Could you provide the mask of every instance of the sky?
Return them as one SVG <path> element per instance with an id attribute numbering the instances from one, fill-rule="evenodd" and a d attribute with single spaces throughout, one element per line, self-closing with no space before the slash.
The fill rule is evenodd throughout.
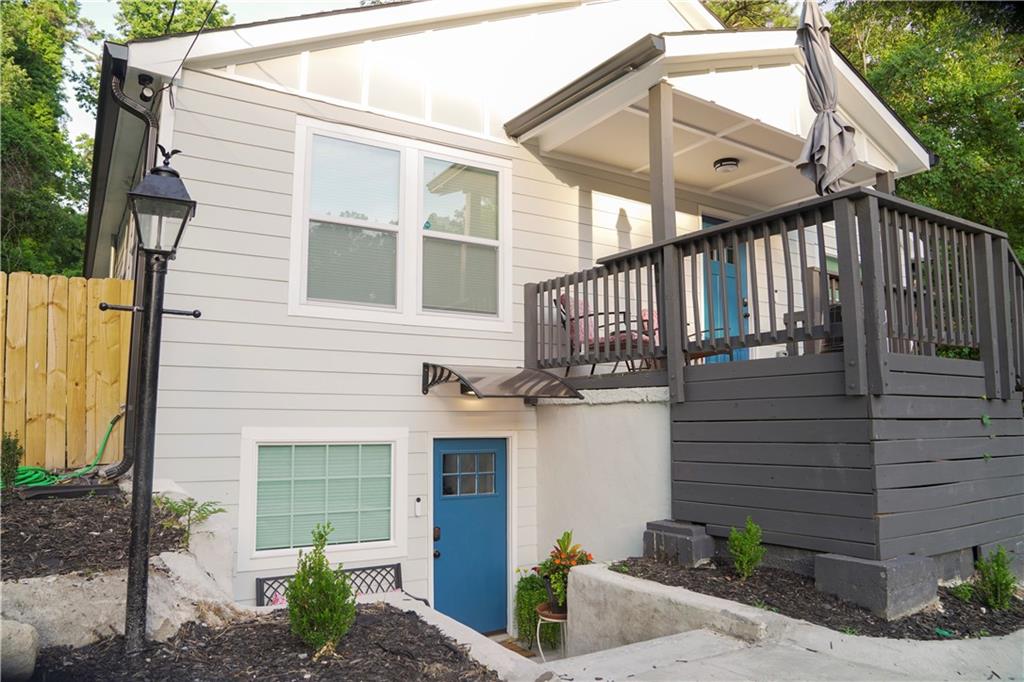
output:
<path id="1" fill-rule="evenodd" d="M 233 15 L 237 24 L 338 9 L 359 4 L 357 0 L 229 0 L 225 3 Z M 73 85 L 66 79 L 64 86 L 67 97 L 67 106 L 69 117 L 67 125 L 72 140 L 82 133 L 93 135 L 95 131 L 95 116 L 79 107 L 74 95 Z M 114 16 L 117 10 L 116 0 L 81 0 L 81 15 L 93 21 L 100 30 L 111 33 L 115 31 Z M 101 47 L 97 45 L 92 48 L 96 51 Z"/>

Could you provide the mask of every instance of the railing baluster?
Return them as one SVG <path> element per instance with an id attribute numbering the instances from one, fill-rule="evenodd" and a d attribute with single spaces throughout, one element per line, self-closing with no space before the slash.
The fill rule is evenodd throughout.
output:
<path id="1" fill-rule="evenodd" d="M 795 341 L 795 297 L 791 247 L 789 238 L 790 226 L 788 217 L 779 220 L 780 230 L 782 237 L 785 273 L 785 278 L 787 293 L 787 312 L 785 319 L 787 338 L 789 342 Z"/>
<path id="2" fill-rule="evenodd" d="M 641 319 L 638 324 L 641 340 L 646 336 L 646 356 L 650 358 L 654 357 L 655 353 L 654 332 L 653 334 L 654 322 L 658 313 L 655 303 L 655 282 L 653 260 L 653 254 L 647 253 L 645 256 L 645 263 L 647 286 L 647 320 L 646 325 Z"/>
<path id="3" fill-rule="evenodd" d="M 947 296 L 946 313 L 946 324 L 948 339 L 948 343 L 952 345 L 956 343 L 953 331 L 953 312 L 954 314 L 952 271 L 951 267 L 952 257 L 950 239 L 950 228 L 946 225 L 942 225 L 943 249 L 945 261 L 944 269 L 946 273 L 946 288 L 943 293 Z"/>
<path id="4" fill-rule="evenodd" d="M 913 346 L 911 341 L 915 340 L 914 327 L 916 316 L 910 249 L 910 232 L 908 224 L 908 216 L 904 213 L 899 213 L 899 223 L 903 238 L 903 253 L 904 275 L 906 281 L 904 289 L 905 293 L 906 327 L 905 333 L 908 340 L 906 349 L 909 353 Z"/>
<path id="5" fill-rule="evenodd" d="M 631 279 L 632 261 L 626 261 L 625 266 L 624 279 L 625 314 L 624 319 L 627 326 L 631 317 L 632 304 Z M 624 335 L 625 349 L 625 355 L 626 359 L 631 358 L 633 349 L 632 338 L 627 334 Z M 620 320 L 616 325 L 617 329 L 623 324 Z"/>
<path id="6" fill-rule="evenodd" d="M 926 303 L 921 254 L 922 245 L 919 219 L 915 216 L 909 219 L 908 225 L 912 224 L 912 231 L 911 242 L 913 249 L 913 271 L 915 275 L 913 290 L 916 297 L 915 332 L 922 355 L 929 351 L 925 328 L 925 317 Z"/>
<path id="7" fill-rule="evenodd" d="M 642 272 L 644 259 L 642 254 L 635 259 L 635 270 L 636 304 L 635 313 L 632 319 L 627 320 L 627 333 L 631 338 L 635 338 L 635 342 L 637 355 L 642 356 L 644 347 L 642 336 L 640 332 L 643 303 Z"/>
<path id="8" fill-rule="evenodd" d="M 824 334 L 828 335 L 830 316 L 830 292 L 825 238 L 824 223 L 820 209 L 816 209 L 814 214 L 817 231 L 820 289 L 820 320 Z"/>
<path id="9" fill-rule="evenodd" d="M 803 301 L 803 318 L 804 338 L 808 339 L 812 336 L 815 307 L 814 299 L 811 290 L 811 286 L 808 276 L 808 264 L 805 227 L 802 213 L 798 213 L 795 218 L 798 241 L 798 248 L 799 258 L 798 271 L 800 275 Z"/>
<path id="10" fill-rule="evenodd" d="M 689 325 L 689 319 L 686 295 L 687 291 L 685 269 L 687 261 L 686 252 L 681 246 L 671 250 L 672 257 L 678 259 L 679 267 L 680 295 L 679 299 L 680 313 L 680 329 L 668 329 L 665 325 L 661 325 L 661 329 L 658 334 L 658 346 L 667 347 L 666 334 L 681 334 L 682 347 L 686 351 L 687 329 Z M 664 306 L 665 297 L 659 298 L 660 306 Z M 666 272 L 666 267 L 662 265 L 662 272 Z M 659 314 L 665 308 L 659 307 Z M 663 261 L 666 255 L 662 255 Z"/>
<path id="11" fill-rule="evenodd" d="M 720 320 L 721 337 L 724 349 L 732 349 L 730 329 L 731 325 L 728 302 L 728 255 L 724 240 L 720 234 L 715 236 L 714 247 L 718 255 L 718 304 L 720 308 L 716 317 Z M 719 328 L 715 327 L 715 333 L 717 337 Z"/>
<path id="12" fill-rule="evenodd" d="M 899 352 L 906 352 L 907 348 L 906 337 L 905 284 L 903 283 L 902 262 L 898 224 L 898 213 L 890 210 L 888 228 L 891 234 L 891 252 L 893 271 L 893 280 L 896 309 L 896 333 Z"/>
<path id="13" fill-rule="evenodd" d="M 891 272 L 891 239 L 887 228 L 889 209 L 883 207 L 880 211 L 880 221 L 879 230 L 881 238 L 883 265 L 882 269 L 885 288 L 885 303 L 887 336 L 890 340 L 890 346 L 893 351 L 897 350 L 895 322 L 896 313 L 893 292 L 894 285 Z"/>
<path id="14" fill-rule="evenodd" d="M 733 256 L 735 275 L 734 280 L 736 300 L 736 312 L 737 316 L 735 333 L 736 345 L 743 348 L 747 345 L 745 336 L 746 330 L 745 319 L 746 299 L 743 289 L 744 283 L 745 265 L 741 257 L 737 232 L 733 231 L 730 235 L 730 242 Z"/>
<path id="15" fill-rule="evenodd" d="M 963 306 L 962 308 L 963 286 L 963 282 L 961 276 L 961 242 L 960 238 L 961 234 L 959 231 L 953 230 L 951 236 L 953 252 L 954 296 L 953 304 L 955 312 L 954 313 L 955 329 L 954 340 L 957 345 L 963 345 L 964 341 Z"/>
<path id="16" fill-rule="evenodd" d="M 964 344 L 972 347 L 976 345 L 976 337 L 975 333 L 976 317 L 973 313 L 973 302 L 975 294 L 974 283 L 971 276 L 971 263 L 972 251 L 970 247 L 970 236 L 965 232 L 961 232 L 962 253 L 961 264 L 962 270 L 961 274 L 964 290 L 963 312 L 964 326 Z"/>
<path id="17" fill-rule="evenodd" d="M 759 301 L 759 281 L 758 277 L 756 243 L 753 229 L 748 227 L 745 232 L 746 236 L 747 258 L 751 274 L 749 287 L 751 295 L 751 304 L 750 308 L 753 321 L 754 337 L 754 343 L 760 346 L 761 342 L 760 312 Z"/>
<path id="18" fill-rule="evenodd" d="M 934 253 L 936 274 L 937 328 L 937 343 L 944 345 L 949 344 L 945 331 L 945 286 L 943 277 L 945 270 L 942 248 L 940 226 L 930 221 L 934 248 Z"/>
<path id="19" fill-rule="evenodd" d="M 762 224 L 762 230 L 764 237 L 764 246 L 767 280 L 767 286 L 769 309 L 769 315 L 771 338 L 772 343 L 777 343 L 779 339 L 777 327 L 777 319 L 775 295 L 775 283 L 773 269 L 773 260 L 771 243 L 772 239 L 772 231 L 769 223 L 767 221 Z"/>
<path id="20" fill-rule="evenodd" d="M 703 347 L 702 338 L 703 334 L 702 329 L 702 310 L 700 304 L 700 289 L 698 281 L 698 242 L 691 242 L 689 245 L 691 264 L 691 295 L 693 308 L 694 340 L 695 346 L 701 350 Z M 689 349 L 689 336 L 687 333 L 687 344 L 683 347 Z"/>

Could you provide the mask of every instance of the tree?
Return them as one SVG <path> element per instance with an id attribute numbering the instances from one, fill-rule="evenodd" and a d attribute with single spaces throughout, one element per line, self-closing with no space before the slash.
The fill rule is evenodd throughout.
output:
<path id="1" fill-rule="evenodd" d="M 75 0 L 38 0 L 28 3 L 17 0 L 1 0 L 0 5 L 0 67 L 4 76 L 0 82 L 0 171 L 4 180 L 0 185 L 0 233 L 3 245 L 0 262 L 3 271 L 30 270 L 34 272 L 76 274 L 80 273 L 84 223 L 81 213 L 87 190 L 87 168 L 68 140 L 64 124 L 66 115 L 62 81 L 66 73 L 65 62 L 69 47 L 79 30 L 79 6 Z"/>
<path id="2" fill-rule="evenodd" d="M 707 0 L 705 4 L 728 28 L 792 27 L 796 25 L 797 17 L 794 13 L 794 3 L 784 0 Z"/>
<path id="3" fill-rule="evenodd" d="M 167 34 L 198 31 L 206 19 L 205 28 L 209 29 L 233 25 L 234 19 L 226 5 L 219 3 L 210 11 L 214 0 L 119 0 L 119 8 L 114 18 L 119 41 L 130 41 L 159 36 Z"/>
<path id="4" fill-rule="evenodd" d="M 833 40 L 923 142 L 939 156 L 940 163 L 930 171 L 897 181 L 898 194 L 917 202 L 1007 231 L 1018 254 L 1024 256 L 1024 36 L 1012 27 L 1020 25 L 1020 11 L 1007 3 L 994 3 L 988 8 L 977 7 L 980 3 L 854 2 L 842 0 L 828 16 L 833 25 Z"/>

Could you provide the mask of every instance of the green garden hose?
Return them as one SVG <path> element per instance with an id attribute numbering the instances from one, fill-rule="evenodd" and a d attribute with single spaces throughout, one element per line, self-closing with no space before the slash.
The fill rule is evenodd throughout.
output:
<path id="1" fill-rule="evenodd" d="M 103 456 L 110 435 L 117 422 L 123 417 L 123 413 L 119 413 L 110 421 L 95 458 L 89 465 L 74 471 L 58 475 L 52 473 L 43 467 L 19 465 L 15 479 L 15 487 L 34 487 L 54 485 L 66 480 L 82 477 L 96 468 Z"/>

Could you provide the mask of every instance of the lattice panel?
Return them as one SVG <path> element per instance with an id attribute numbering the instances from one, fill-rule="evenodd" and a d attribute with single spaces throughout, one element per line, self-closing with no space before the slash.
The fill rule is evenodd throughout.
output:
<path id="1" fill-rule="evenodd" d="M 350 584 L 357 595 L 370 594 L 376 594 L 398 590 L 402 588 L 401 564 L 395 564 L 348 569 L 343 570 L 348 576 Z M 284 576 L 256 578 L 256 596 L 257 606 L 262 606 L 278 603 L 283 603 L 286 585 L 293 576 Z"/>

